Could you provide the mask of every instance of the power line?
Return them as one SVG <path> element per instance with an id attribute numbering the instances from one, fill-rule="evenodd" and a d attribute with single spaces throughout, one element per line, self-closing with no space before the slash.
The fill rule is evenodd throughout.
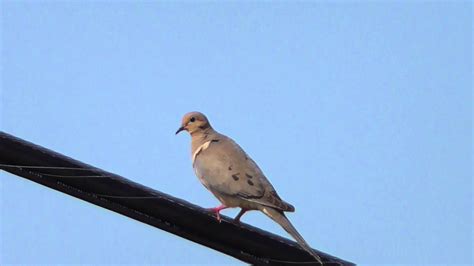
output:
<path id="1" fill-rule="evenodd" d="M 296 243 L 287 239 L 246 224 L 239 224 L 224 216 L 220 224 L 211 213 L 200 207 L 134 182 L 120 176 L 83 163 L 0 131 L 0 169 L 97 205 L 174 234 L 236 258 L 244 262 L 256 265 L 319 265 L 307 252 L 299 248 Z M 325 265 L 354 265 L 354 264 L 324 253 L 317 251 Z"/>

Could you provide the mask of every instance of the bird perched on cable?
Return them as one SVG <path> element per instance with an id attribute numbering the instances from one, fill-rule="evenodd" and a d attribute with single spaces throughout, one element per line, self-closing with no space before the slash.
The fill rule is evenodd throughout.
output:
<path id="1" fill-rule="evenodd" d="M 199 112 L 190 112 L 183 117 L 181 127 L 177 130 L 176 134 L 184 130 L 191 134 L 191 152 L 193 169 L 203 185 L 218 198 L 222 205 L 211 209 L 216 215 L 217 219 L 221 221 L 219 212 L 225 208 L 238 207 L 242 209 L 234 220 L 239 221 L 242 215 L 249 210 L 259 210 L 283 227 L 298 243 L 301 247 L 309 253 L 322 265 L 321 259 L 306 242 L 286 217 L 284 212 L 294 212 L 294 207 L 281 199 L 271 184 L 257 165 L 245 152 L 239 145 L 230 138 L 214 130 L 205 115 Z"/>

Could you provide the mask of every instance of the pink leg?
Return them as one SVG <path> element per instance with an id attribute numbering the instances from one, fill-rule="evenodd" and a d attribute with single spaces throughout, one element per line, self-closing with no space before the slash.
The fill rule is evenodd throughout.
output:
<path id="1" fill-rule="evenodd" d="M 221 221 L 220 213 L 219 213 L 221 210 L 229 208 L 230 207 L 228 207 L 224 205 L 220 205 L 220 206 L 213 208 L 209 208 L 208 210 L 213 212 L 217 215 L 216 216 L 217 219 L 220 223 Z"/>
<path id="2" fill-rule="evenodd" d="M 240 223 L 240 218 L 249 210 L 242 208 L 240 212 L 238 214 L 234 219 L 234 221 Z"/>

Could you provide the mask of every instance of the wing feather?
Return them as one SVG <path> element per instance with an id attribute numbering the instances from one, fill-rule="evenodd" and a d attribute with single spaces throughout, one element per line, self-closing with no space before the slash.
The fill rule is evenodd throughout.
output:
<path id="1" fill-rule="evenodd" d="M 256 163 L 247 155 L 239 145 L 229 138 L 222 135 L 220 137 L 207 142 L 197 151 L 193 157 L 193 163 L 196 173 L 206 187 L 213 192 L 221 193 L 230 196 L 238 197 L 244 200 L 271 207 L 284 211 L 294 211 L 294 207 L 284 201 L 280 198 L 271 184 L 267 179 Z"/>

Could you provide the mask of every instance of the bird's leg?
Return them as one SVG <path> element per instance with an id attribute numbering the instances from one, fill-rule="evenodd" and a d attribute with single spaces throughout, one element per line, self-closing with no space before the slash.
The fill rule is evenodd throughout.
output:
<path id="1" fill-rule="evenodd" d="M 219 212 L 224 209 L 228 208 L 230 208 L 224 205 L 220 205 L 220 206 L 213 208 L 209 208 L 208 210 L 213 212 L 217 215 L 216 216 L 217 219 L 220 223 L 221 221 L 220 213 Z"/>
<path id="2" fill-rule="evenodd" d="M 240 223 L 240 218 L 249 210 L 242 208 L 240 212 L 238 214 L 234 219 L 234 221 Z"/>

